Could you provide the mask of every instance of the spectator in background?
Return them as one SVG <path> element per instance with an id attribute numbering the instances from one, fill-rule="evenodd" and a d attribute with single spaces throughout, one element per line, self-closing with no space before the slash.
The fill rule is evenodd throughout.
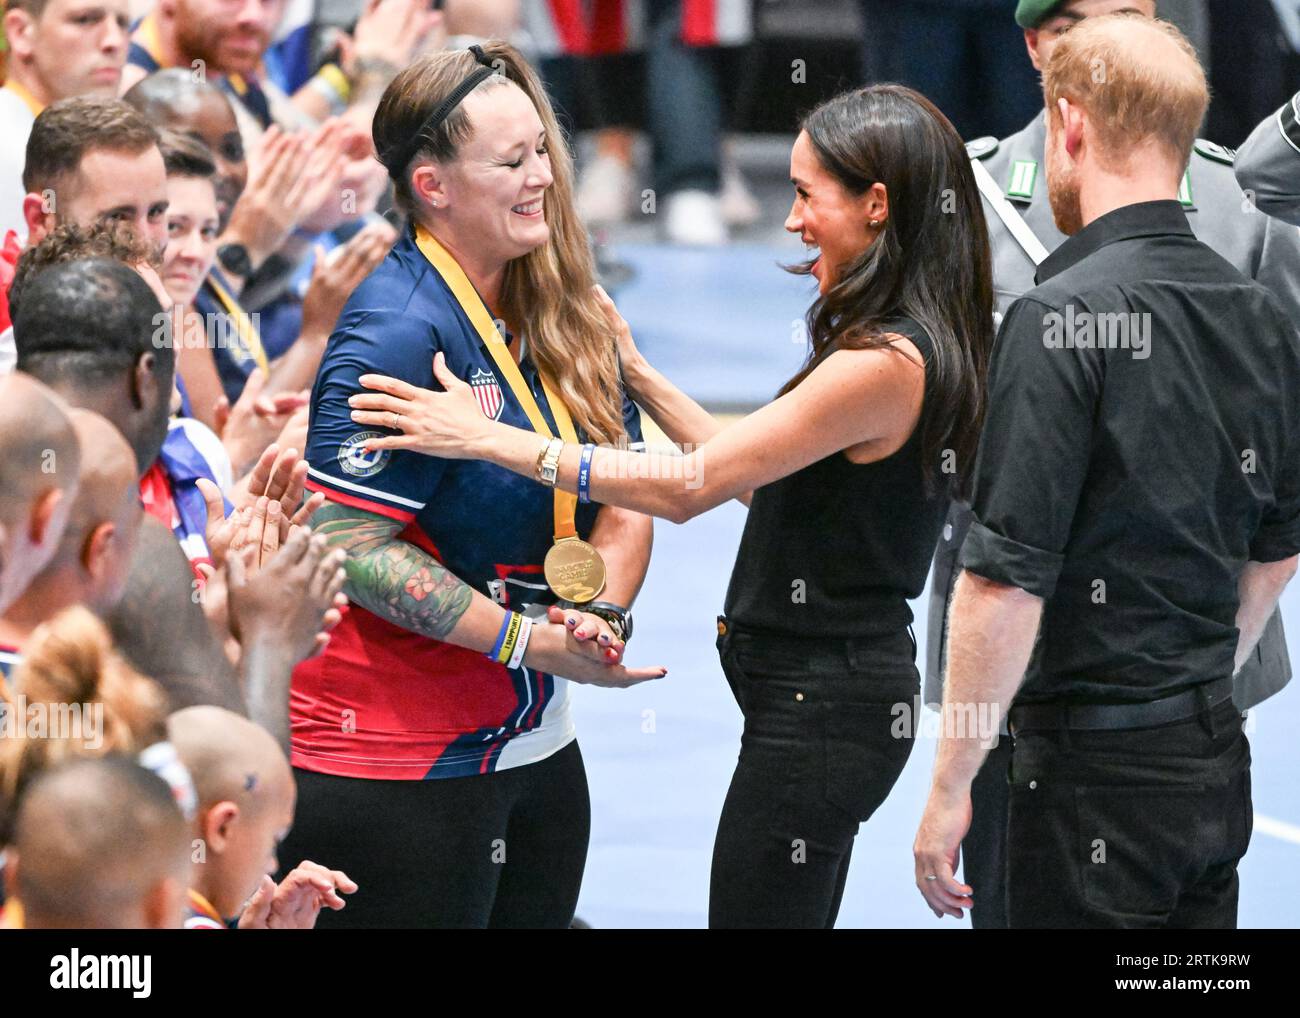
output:
<path id="1" fill-rule="evenodd" d="M 72 408 L 69 412 L 81 449 L 79 484 L 67 524 L 53 558 L 0 617 L 0 647 L 17 656 L 38 626 L 68 607 L 82 603 L 101 616 L 115 606 L 123 592 L 142 516 L 138 489 L 136 460 L 132 449 L 110 421 L 86 409 Z"/>
<path id="2" fill-rule="evenodd" d="M 215 359 L 215 349 L 233 340 L 247 357 L 258 356 L 257 365 L 267 372 L 269 365 L 259 343 L 251 349 L 247 342 L 248 328 L 240 328 L 248 317 L 243 315 L 223 319 L 221 333 L 214 322 L 194 309 L 195 298 L 215 259 L 219 224 L 214 179 L 216 168 L 207 146 L 194 138 L 169 131 L 162 137 L 161 148 L 166 168 L 169 210 L 167 215 L 168 243 L 160 271 L 175 328 L 176 371 L 188 400 L 187 412 L 212 428 L 217 426 L 215 415 L 223 391 Z"/>
<path id="3" fill-rule="evenodd" d="M 229 711 L 210 706 L 197 706 L 177 712 L 168 720 L 168 733 L 184 766 L 193 777 L 199 802 L 193 834 L 207 849 L 193 867 L 185 929 L 224 929 L 238 917 L 239 928 L 312 928 L 322 907 L 339 910 L 346 904 L 337 892 L 352 893 L 358 888 L 346 875 L 306 861 L 294 869 L 277 885 L 270 876 L 278 870 L 277 849 L 293 823 L 296 795 L 293 775 L 284 751 L 263 728 Z"/>
<path id="4" fill-rule="evenodd" d="M 866 82 L 897 81 L 920 91 L 944 112 L 964 139 L 989 134 L 999 137 L 1012 133 L 1039 112 L 1037 77 L 1023 59 L 1023 38 L 1008 16 L 1013 6 L 1008 0 L 859 0 L 864 20 L 863 72 Z"/>
<path id="5" fill-rule="evenodd" d="M 80 449 L 77 436 L 60 400 L 42 384 L 27 375 L 13 374 L 0 378 L 0 612 L 4 612 L 25 589 L 30 581 L 53 557 L 64 532 L 77 491 L 80 465 Z"/>
<path id="6" fill-rule="evenodd" d="M 360 124 L 367 121 L 388 81 L 429 41 L 440 42 L 441 14 L 420 0 L 368 0 L 354 30 L 341 50 L 341 63 L 327 63 L 290 98 L 266 75 L 263 61 L 286 8 L 285 0 L 243 0 L 233 6 L 220 0 L 163 0 L 134 27 L 124 85 L 127 89 L 147 74 L 166 67 L 201 68 L 205 75 L 217 81 L 237 101 L 241 114 L 265 129 L 273 123 L 300 124 L 320 121 L 333 114 L 356 106 Z"/>
<path id="7" fill-rule="evenodd" d="M 148 513 L 163 525 L 164 540 L 145 525 L 122 601 L 112 614 L 115 635 L 140 669 L 165 683 L 175 674 L 183 703 L 216 702 L 244 709 L 287 743 L 287 694 L 290 669 L 319 646 L 318 635 L 338 622 L 341 555 L 329 555 L 322 540 L 291 534 L 292 526 L 309 515 L 317 502 L 299 505 L 306 468 L 294 451 L 269 446 L 248 478 L 235 486 L 236 509 L 257 510 L 256 542 L 261 549 L 247 569 L 227 561 L 227 551 L 245 547 L 251 523 L 225 525 L 222 495 L 183 426 L 168 428 L 175 352 L 166 344 L 154 346 L 155 316 L 161 311 L 139 274 L 120 262 L 98 258 L 56 263 L 19 281 L 15 326 L 21 368 L 47 381 L 67 402 L 95 410 L 113 422 L 130 443 L 143 470 L 142 496 Z M 215 637 L 191 595 L 204 562 L 227 567 L 220 580 L 229 591 L 228 617 L 239 634 L 239 684 L 220 648 L 231 632 L 226 615 Z M 195 569 L 176 568 L 178 540 Z M 212 511 L 220 523 L 208 529 Z"/>
<path id="8" fill-rule="evenodd" d="M 293 393 L 310 387 L 333 325 L 352 290 L 383 259 L 397 232 L 381 219 L 358 231 L 336 254 L 318 260 L 303 300 L 302 326 L 288 347 L 266 348 L 258 323 L 239 304 L 237 285 L 213 259 L 228 243 L 243 248 L 258 265 L 295 230 L 296 197 L 286 148 L 279 148 L 276 164 L 263 169 L 247 189 L 248 169 L 233 112 L 223 92 L 181 70 L 164 70 L 141 81 L 122 98 L 171 134 L 164 148 L 169 190 L 207 205 L 208 177 L 216 201 L 217 233 L 203 257 L 208 268 L 199 274 L 194 244 L 187 244 L 183 273 L 198 277 L 197 285 L 168 286 L 174 302 L 189 306 L 204 319 L 205 328 L 226 340 L 209 347 L 221 390 L 192 391 L 191 411 L 211 425 L 222 393 L 232 407 L 238 400 L 249 375 L 259 367 L 267 373 L 265 394 Z M 185 231 L 191 242 L 199 238 L 198 219 L 188 215 Z M 193 389 L 183 353 L 180 366 L 188 388 Z M 182 227 L 177 217 L 169 222 L 169 233 Z M 209 360 L 200 349 L 191 360 Z M 194 143 L 208 150 L 195 157 Z"/>
<path id="9" fill-rule="evenodd" d="M 19 806 L 6 871 L 8 897 L 3 926 L 33 929 L 172 929 L 181 926 L 190 853 L 189 828 L 166 781 L 120 755 L 73 761 L 37 776 Z"/>
<path id="10" fill-rule="evenodd" d="M 355 79 L 349 79 L 338 65 L 328 65 L 289 101 L 262 72 L 262 63 L 284 7 L 283 0 L 241 3 L 233 15 L 220 0 L 165 0 L 136 27 L 124 84 L 130 87 L 143 76 L 164 68 L 200 69 L 232 99 L 245 149 L 253 152 L 256 167 L 278 177 L 278 199 L 298 212 L 295 232 L 259 265 L 239 238 L 224 239 L 217 252 L 218 263 L 232 281 L 231 293 L 248 310 L 262 313 L 261 330 L 268 346 L 279 353 L 300 333 L 301 295 L 298 276 L 312 252 L 312 238 L 328 232 L 327 247 L 347 239 L 373 211 L 386 183 L 383 170 L 374 159 L 368 133 L 375 104 L 389 78 L 429 39 L 441 16 L 419 0 L 376 0 L 368 5 L 357 27 L 351 62 Z M 345 97 L 334 103 L 321 104 L 321 89 Z M 337 108 L 346 116 L 329 116 Z"/>
<path id="11" fill-rule="evenodd" d="M 158 146 L 158 133 L 140 114 L 119 99 L 86 97 L 63 100 L 45 109 L 34 123 L 28 141 L 22 179 L 25 192 L 21 204 L 29 247 L 36 244 L 59 223 L 72 222 L 88 225 L 102 219 L 131 223 L 140 235 L 152 240 L 160 253 L 167 243 L 165 170 Z"/>
<path id="12" fill-rule="evenodd" d="M 142 237 L 151 239 L 160 253 L 166 242 L 165 175 L 154 129 L 130 107 L 114 99 L 88 97 L 61 100 L 38 115 L 28 136 L 18 212 L 25 224 L 26 247 L 37 245 L 57 224 L 73 222 L 88 226 L 100 220 L 131 223 Z M 11 316 L 8 294 L 23 247 L 11 232 L 0 252 L 0 332 L 0 374 L 12 369 L 15 356 L 9 328 Z"/>
<path id="13" fill-rule="evenodd" d="M 167 699 L 158 684 L 136 671 L 115 651 L 107 629 L 87 608 L 79 606 L 51 612 L 43 624 L 30 633 L 24 658 L 12 676 L 11 694 L 27 705 L 82 705 L 81 726 L 69 723 L 63 730 L 34 734 L 19 725 L 0 748 L 0 847 L 12 836 L 13 809 L 33 780 L 42 772 L 74 758 L 118 753 L 135 756 L 166 737 Z"/>
<path id="14" fill-rule="evenodd" d="M 98 258 L 55 264 L 24 279 L 16 297 L 14 330 L 20 369 L 45 382 L 72 405 L 92 409 L 112 422 L 132 446 L 140 474 L 149 474 L 156 463 L 166 437 L 172 395 L 175 354 L 170 345 L 152 343 L 161 308 L 143 278 L 121 262 Z M 197 527 L 200 538 L 206 526 L 206 512 L 201 507 Z"/>
<path id="15" fill-rule="evenodd" d="M 9 48 L 5 85 L 0 90 L 0 136 L 5 140 L 0 156 L 0 239 L 10 230 L 16 231 L 20 243 L 26 228 L 22 214 L 24 148 L 35 118 L 49 105 L 61 99 L 84 95 L 115 97 L 127 53 L 127 0 L 10 0 L 4 14 L 4 37 Z"/>
<path id="16" fill-rule="evenodd" d="M 751 220 L 756 212 L 734 165 L 724 159 L 722 139 L 723 109 L 716 48 L 747 43 L 752 32 L 749 0 L 658 0 L 625 4 L 597 0 L 585 15 L 556 0 L 524 0 L 525 22 L 545 57 L 544 72 L 558 106 L 572 111 L 580 101 L 596 104 L 600 119 L 613 112 L 605 109 L 600 94 L 625 87 L 622 81 L 614 81 L 597 59 L 644 45 L 646 56 L 646 114 L 653 160 L 652 187 L 657 200 L 653 208 L 665 239 L 675 244 L 712 245 L 726 243 L 728 226 Z M 611 126 L 596 133 L 596 157 L 582 171 L 577 199 L 580 213 L 589 226 L 623 221 L 640 203 L 630 130 Z"/>

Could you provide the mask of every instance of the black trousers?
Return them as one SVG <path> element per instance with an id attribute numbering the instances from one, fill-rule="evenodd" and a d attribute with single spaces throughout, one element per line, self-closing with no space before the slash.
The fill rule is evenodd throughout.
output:
<path id="1" fill-rule="evenodd" d="M 1238 710 L 1228 701 L 1189 720 L 1156 728 L 1120 731 L 1018 730 L 1013 746 L 1007 836 L 1007 902 L 1011 928 L 1236 928 L 1238 891 L 1237 864 L 1246 851 L 1252 830 L 1249 747 Z"/>
<path id="2" fill-rule="evenodd" d="M 296 825 L 277 853 L 284 873 L 305 859 L 346 872 L 359 886 L 342 911 L 321 911 L 318 928 L 567 928 L 573 918 L 585 865 L 590 829 L 590 803 L 581 753 L 575 741 L 543 761 L 485 775 L 418 781 L 375 780 L 339 777 L 296 769 L 298 796 Z"/>
<path id="3" fill-rule="evenodd" d="M 1007 929 L 1006 896 L 1008 782 L 1012 751 L 1011 736 L 1004 734 L 989 752 L 971 787 L 972 813 L 971 824 L 961 845 L 962 877 L 972 888 L 971 924 L 974 929 Z"/>
<path id="4" fill-rule="evenodd" d="M 745 719 L 739 759 L 725 800 L 713 851 L 709 911 L 710 927 L 831 928 L 837 917 L 856 833 L 890 792 L 912 749 L 919 683 L 913 638 L 906 630 L 882 639 L 829 642 L 739 631 L 726 622 L 718 643 L 723 669 Z"/>

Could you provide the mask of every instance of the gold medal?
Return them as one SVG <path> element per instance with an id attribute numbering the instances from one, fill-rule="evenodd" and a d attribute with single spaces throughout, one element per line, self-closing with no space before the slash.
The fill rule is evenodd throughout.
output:
<path id="1" fill-rule="evenodd" d="M 595 599 L 603 589 L 606 581 L 606 567 L 599 553 L 593 546 L 577 537 L 559 539 L 548 551 L 543 564 L 544 575 L 550 588 L 560 599 L 570 601 L 576 604 L 584 604 Z"/>
<path id="2" fill-rule="evenodd" d="M 506 385 L 515 396 L 536 432 L 549 437 L 551 432 L 534 395 L 477 293 L 454 258 L 422 227 L 418 227 L 416 237 L 419 248 L 448 286 L 487 348 Z M 556 487 L 553 494 L 555 542 L 545 556 L 543 570 L 548 586 L 560 599 L 582 605 L 593 600 L 603 591 L 606 580 L 606 566 L 597 549 L 578 536 L 575 523 L 577 495 Z M 561 438 L 569 444 L 577 441 L 576 431 L 567 407 L 542 375 L 541 383 Z"/>

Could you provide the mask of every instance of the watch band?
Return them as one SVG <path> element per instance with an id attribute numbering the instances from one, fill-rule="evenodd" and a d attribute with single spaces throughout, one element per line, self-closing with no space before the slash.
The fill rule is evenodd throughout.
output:
<path id="1" fill-rule="evenodd" d="M 565 443 L 562 438 L 550 438 L 540 455 L 537 466 L 537 478 L 543 485 L 554 488 L 557 482 L 559 462 Z"/>
<path id="2" fill-rule="evenodd" d="M 217 249 L 217 259 L 225 269 L 236 275 L 246 277 L 252 275 L 254 268 L 249 252 L 245 245 L 231 242 L 223 245 Z"/>
<path id="3" fill-rule="evenodd" d="M 626 642 L 630 640 L 633 629 L 632 613 L 630 609 L 624 608 L 611 602 L 599 601 L 595 601 L 578 606 L 578 610 L 595 615 L 608 623 L 620 640 Z"/>

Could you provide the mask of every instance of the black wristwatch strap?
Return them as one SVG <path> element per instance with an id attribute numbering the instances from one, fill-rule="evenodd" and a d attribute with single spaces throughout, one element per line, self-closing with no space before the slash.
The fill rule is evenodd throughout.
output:
<path id="1" fill-rule="evenodd" d="M 227 243 L 218 248 L 217 259 L 224 268 L 238 276 L 247 277 L 252 275 L 254 267 L 248 249 L 241 243 Z"/>
<path id="2" fill-rule="evenodd" d="M 574 609 L 595 615 L 607 622 L 623 642 L 629 641 L 632 635 L 633 623 L 631 610 L 611 602 L 595 601 L 579 605 L 569 601 L 561 600 L 556 604 L 563 610 Z"/>

